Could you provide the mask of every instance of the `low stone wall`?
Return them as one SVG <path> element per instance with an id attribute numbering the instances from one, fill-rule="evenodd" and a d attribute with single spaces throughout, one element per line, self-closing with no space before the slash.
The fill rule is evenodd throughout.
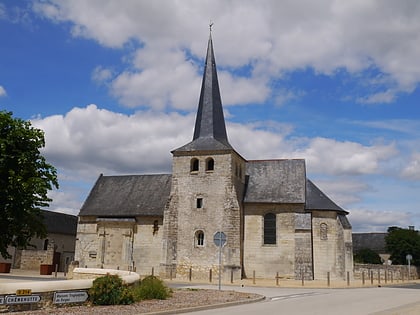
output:
<path id="1" fill-rule="evenodd" d="M 51 265 L 53 263 L 54 249 L 50 248 L 46 250 L 22 250 L 21 255 L 21 261 L 20 268 L 23 270 L 39 270 L 41 264 Z"/>
<path id="2" fill-rule="evenodd" d="M 366 280 L 370 279 L 372 275 L 375 280 L 379 278 L 383 280 L 387 279 L 402 280 L 408 280 L 409 276 L 411 280 L 415 279 L 419 279 L 420 271 L 418 267 L 414 266 L 410 266 L 410 273 L 407 265 L 390 265 L 368 264 L 354 264 L 354 279 L 362 279 L 363 275 Z"/>

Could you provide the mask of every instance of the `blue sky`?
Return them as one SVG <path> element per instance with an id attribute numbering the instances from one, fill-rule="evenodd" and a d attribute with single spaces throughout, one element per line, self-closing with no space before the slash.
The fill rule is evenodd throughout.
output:
<path id="1" fill-rule="evenodd" d="M 13 112 L 16 117 L 30 119 L 35 126 L 45 131 L 46 143 L 44 155 L 59 171 L 60 189 L 50 194 L 53 199 L 50 210 L 76 214 L 99 174 L 128 174 L 171 172 L 171 150 L 191 141 L 209 30 L 209 20 L 214 22 L 212 34 L 229 138 L 232 145 L 247 159 L 306 158 L 308 177 L 348 212 L 354 231 L 385 231 L 389 225 L 420 227 L 420 87 L 420 3 L 413 1 L 263 1 L 74 1 L 45 0 L 41 1 L 0 1 L 0 108 Z"/>

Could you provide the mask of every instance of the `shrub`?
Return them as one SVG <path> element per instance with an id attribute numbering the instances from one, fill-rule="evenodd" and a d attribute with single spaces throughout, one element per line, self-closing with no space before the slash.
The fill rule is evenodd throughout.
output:
<path id="1" fill-rule="evenodd" d="M 172 291 L 164 284 L 162 280 L 154 276 L 148 276 L 141 281 L 138 285 L 133 288 L 133 292 L 135 300 L 137 301 L 151 299 L 159 299 L 164 300 L 171 296 Z"/>
<path id="2" fill-rule="evenodd" d="M 370 249 L 366 248 L 364 248 L 357 251 L 354 255 L 354 260 L 356 263 L 369 264 L 382 264 L 382 260 L 380 256 L 374 251 Z"/>
<path id="3" fill-rule="evenodd" d="M 120 277 L 116 275 L 107 274 L 106 276 L 100 277 L 94 280 L 92 286 L 89 291 L 90 300 L 91 300 L 93 304 L 100 305 L 130 304 L 134 302 L 134 297 L 132 291 L 125 285 Z"/>

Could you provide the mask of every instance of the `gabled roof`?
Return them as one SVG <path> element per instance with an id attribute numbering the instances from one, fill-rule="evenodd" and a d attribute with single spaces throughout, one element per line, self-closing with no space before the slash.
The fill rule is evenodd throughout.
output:
<path id="1" fill-rule="evenodd" d="M 72 235 L 76 235 L 77 227 L 77 216 L 45 210 L 42 210 L 43 221 L 45 225 L 48 234 L 52 233 L 59 234 Z"/>
<path id="2" fill-rule="evenodd" d="M 367 248 L 368 248 L 378 253 L 386 253 L 386 244 L 385 237 L 386 237 L 388 233 L 353 233 L 352 235 L 353 251 L 356 252 L 362 249 Z"/>
<path id="3" fill-rule="evenodd" d="M 248 176 L 248 181 L 244 201 L 246 203 L 305 203 L 305 184 L 306 178 L 305 161 L 302 159 L 286 159 L 282 160 L 274 160 L 248 161 L 246 165 L 246 173 Z"/>
<path id="4" fill-rule="evenodd" d="M 173 153 L 184 151 L 221 150 L 232 149 L 232 148 L 228 141 L 220 93 L 215 60 L 211 35 L 209 35 L 208 45 L 200 96 L 193 137 L 193 141 L 173 151 Z"/>
<path id="5" fill-rule="evenodd" d="M 324 193 L 311 181 L 308 179 L 306 182 L 306 207 L 305 205 L 306 210 L 331 210 L 341 212 L 345 214 L 349 214 L 335 203 Z"/>
<path id="6" fill-rule="evenodd" d="M 161 174 L 157 175 L 138 175 L 116 176 L 100 176 L 91 191 L 80 211 L 79 216 L 84 216 L 123 217 L 146 216 L 162 216 L 166 204 L 169 198 L 171 186 L 171 175 L 167 174 Z"/>

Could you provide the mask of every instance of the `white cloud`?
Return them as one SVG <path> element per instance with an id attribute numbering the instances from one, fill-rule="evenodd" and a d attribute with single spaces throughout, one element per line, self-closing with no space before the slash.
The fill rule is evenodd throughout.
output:
<path id="1" fill-rule="evenodd" d="M 412 224 L 413 217 L 411 213 L 398 211 L 393 211 L 362 209 L 350 209 L 349 219 L 353 227 L 353 232 L 386 232 L 388 227 L 392 226 L 407 227 Z"/>
<path id="2" fill-rule="evenodd" d="M 420 154 L 418 151 L 417 153 L 413 153 L 408 163 L 404 168 L 402 171 L 402 177 L 413 180 L 420 180 Z"/>
<path id="3" fill-rule="evenodd" d="M 97 83 L 100 84 L 105 83 L 111 79 L 112 79 L 113 75 L 113 71 L 111 69 L 105 68 L 101 66 L 97 66 L 92 72 L 92 80 Z"/>
<path id="4" fill-rule="evenodd" d="M 0 97 L 3 97 L 7 95 L 7 93 L 4 87 L 0 85 Z"/>
<path id="5" fill-rule="evenodd" d="M 133 39 L 142 44 L 133 62 L 136 68 L 123 70 L 110 88 L 123 104 L 131 107 L 148 104 L 156 108 L 171 106 L 184 109 L 191 108 L 193 99 L 186 97 L 185 89 L 198 81 L 197 66 L 187 60 L 190 54 L 200 59 L 204 54 L 203 40 L 209 31 L 206 26 L 209 17 L 215 17 L 214 36 L 218 64 L 232 70 L 249 66 L 251 75 L 246 80 L 236 76 L 226 76 L 223 94 L 227 104 L 265 101 L 270 94 L 269 81 L 284 72 L 311 67 L 315 72 L 334 76 L 336 71 L 344 69 L 352 74 L 376 69 L 385 80 L 377 81 L 377 74 L 371 76 L 374 90 L 358 97 L 358 102 L 371 103 L 388 103 L 394 101 L 400 92 L 411 92 L 420 83 L 420 64 L 417 59 L 420 52 L 420 4 L 414 1 L 338 1 L 328 0 L 321 3 L 305 0 L 297 2 L 283 1 L 265 1 L 263 5 L 254 1 L 185 1 L 181 2 L 143 1 L 125 1 L 123 5 L 118 1 L 74 1 L 51 0 L 35 2 L 34 7 L 36 12 L 58 22 L 71 22 L 73 35 L 93 39 L 104 46 L 121 48 Z M 185 86 L 181 87 L 176 80 L 183 80 Z M 162 79 L 163 69 L 168 79 Z"/>
<path id="6" fill-rule="evenodd" d="M 381 162 L 391 158 L 398 153 L 393 144 L 387 145 L 382 145 L 364 146 L 358 143 L 349 141 L 341 142 L 333 139 L 321 138 L 318 137 L 311 140 L 307 148 L 300 150 L 301 154 L 307 158 L 308 162 L 308 168 L 310 172 L 338 175 L 351 175 L 372 174 L 377 172 Z"/>
<path id="7" fill-rule="evenodd" d="M 129 116 L 108 111 L 103 109 L 99 109 L 94 105 L 90 105 L 85 108 L 74 108 L 64 116 L 56 115 L 37 119 L 32 121 L 33 125 L 45 131 L 46 146 L 44 152 L 49 161 L 57 167 L 67 172 L 72 172 L 88 179 L 95 177 L 100 173 L 111 174 L 111 173 L 132 174 L 150 172 L 170 172 L 170 151 L 188 142 L 192 137 L 193 115 L 184 116 L 174 113 L 166 114 L 146 111 L 137 113 Z"/>
<path id="8" fill-rule="evenodd" d="M 196 66 L 191 62 L 185 59 L 184 53 L 178 50 L 170 51 L 158 51 L 147 47 L 137 51 L 133 64 L 135 69 L 125 71 L 118 75 L 111 84 L 112 93 L 119 98 L 122 103 L 129 107 L 150 106 L 156 109 L 162 109 L 168 106 L 179 109 L 192 109 L 196 107 L 198 103 L 200 84 L 200 78 Z"/>

